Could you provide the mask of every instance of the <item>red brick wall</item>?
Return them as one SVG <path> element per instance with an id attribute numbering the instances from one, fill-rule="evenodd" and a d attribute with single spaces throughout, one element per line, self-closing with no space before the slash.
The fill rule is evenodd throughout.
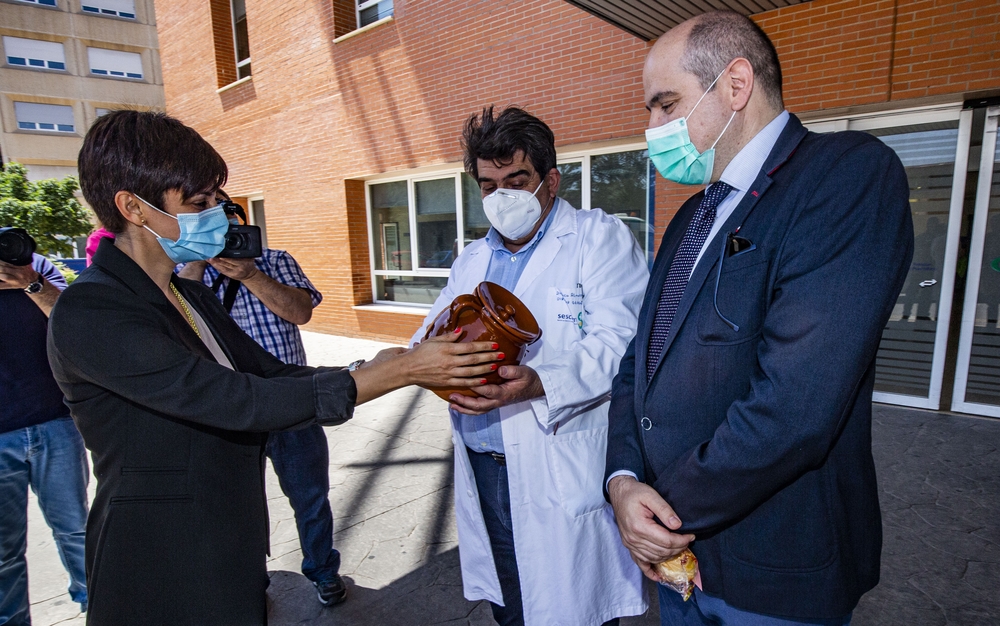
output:
<path id="1" fill-rule="evenodd" d="M 976 0 L 953 1 L 935 0 L 900 2 L 898 11 L 892 98 L 894 100 L 967 91 L 992 89 L 1000 85 L 1000 2 Z"/>
<path id="2" fill-rule="evenodd" d="M 276 0 L 247 0 L 247 16 L 253 63 L 253 82 L 216 94 L 225 59 L 232 59 L 231 43 L 215 27 L 218 0 L 161 0 L 156 6 L 168 112 L 199 130 L 224 156 L 232 169 L 228 189 L 234 196 L 265 195 L 269 245 L 291 251 L 326 297 L 309 329 L 374 338 L 406 339 L 419 323 L 417 316 L 362 312 L 351 307 L 371 300 L 371 285 L 363 184 L 356 178 L 461 160 L 458 137 L 463 121 L 485 104 L 521 104 L 552 125 L 559 146 L 642 135 L 648 117 L 642 105 L 641 70 L 649 45 L 561 0 L 396 0 L 394 21 L 334 44 L 353 16 L 347 0 L 289 3 Z M 948 2 L 929 0 L 818 0 L 758 15 L 759 24 L 774 38 L 785 70 L 786 100 L 793 113 L 850 105 L 895 102 L 921 96 L 1000 87 L 996 66 L 999 0 Z M 657 233 L 661 234 L 673 212 L 692 190 L 659 180 L 657 184 Z"/>
<path id="3" fill-rule="evenodd" d="M 754 18 L 775 42 L 784 73 L 786 106 L 793 112 L 806 112 L 852 105 L 894 102 L 926 96 L 963 93 L 1000 87 L 1000 0 L 815 0 L 760 14 Z"/>
<path id="4" fill-rule="evenodd" d="M 417 316 L 359 312 L 350 307 L 372 299 L 363 185 L 353 177 L 461 160 L 458 138 L 463 121 L 485 103 L 524 105 L 551 124 L 561 145 L 641 134 L 647 116 L 641 104 L 641 65 L 649 45 L 559 0 L 476 2 L 453 0 L 429 3 L 397 1 L 394 21 L 334 45 L 344 18 L 335 3 L 287 3 L 274 0 L 247 0 L 247 18 L 253 62 L 253 82 L 216 95 L 214 81 L 205 82 L 206 60 L 215 59 L 210 21 L 191 18 L 208 10 L 196 0 L 166 0 L 157 8 L 168 112 L 196 128 L 221 152 L 231 169 L 228 191 L 235 195 L 265 194 L 269 245 L 290 250 L 325 295 L 309 326 L 314 330 L 372 337 L 407 339 L 421 321 Z"/>

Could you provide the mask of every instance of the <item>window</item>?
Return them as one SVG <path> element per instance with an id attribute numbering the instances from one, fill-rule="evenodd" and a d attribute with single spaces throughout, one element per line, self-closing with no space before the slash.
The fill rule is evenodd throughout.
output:
<path id="1" fill-rule="evenodd" d="M 33 130 L 68 133 L 75 132 L 74 118 L 72 107 L 63 105 L 56 105 L 20 102 L 15 102 L 15 113 L 19 130 Z"/>
<path id="2" fill-rule="evenodd" d="M 101 117 L 109 113 L 111 109 L 103 108 L 95 108 L 95 111 L 96 117 Z"/>
<path id="3" fill-rule="evenodd" d="M 51 6 L 53 7 L 57 6 L 56 0 L 22 0 L 20 1 L 27 2 L 47 6 Z"/>
<path id="4" fill-rule="evenodd" d="M 393 0 L 357 0 L 357 23 L 359 28 L 366 26 L 379 20 L 393 15 Z"/>
<path id="5" fill-rule="evenodd" d="M 490 224 L 484 213 L 478 184 L 465 173 L 455 171 L 442 174 L 368 183 L 367 194 L 374 301 L 383 303 L 432 304 L 446 284 L 449 269 L 464 247 L 488 234 Z M 562 178 L 559 196 L 579 209 L 602 208 L 627 224 L 651 261 L 652 253 L 652 226 L 654 186 L 653 170 L 644 149 L 582 156 L 558 165 Z"/>
<path id="6" fill-rule="evenodd" d="M 83 11 L 88 13 L 109 16 L 114 16 L 131 19 L 136 19 L 134 0 L 82 0 L 81 7 Z"/>
<path id="7" fill-rule="evenodd" d="M 59 70 L 65 71 L 65 57 L 63 44 L 61 43 L 14 37 L 4 36 L 3 42 L 7 63 L 12 66 Z"/>
<path id="8" fill-rule="evenodd" d="M 236 58 L 237 73 L 238 79 L 242 79 L 251 75 L 251 63 L 246 15 L 245 0 L 231 0 L 231 7 Z"/>
<path id="9" fill-rule="evenodd" d="M 561 175 L 559 196 L 580 209 L 598 208 L 621 219 L 630 229 L 644 252 L 650 265 L 653 258 L 653 221 L 655 201 L 655 171 L 645 149 L 586 155 L 557 165 Z"/>
<path id="10" fill-rule="evenodd" d="M 138 53 L 134 53 L 90 47 L 88 51 L 88 55 L 91 73 L 96 75 L 136 79 L 143 79 L 142 62 L 141 57 Z"/>

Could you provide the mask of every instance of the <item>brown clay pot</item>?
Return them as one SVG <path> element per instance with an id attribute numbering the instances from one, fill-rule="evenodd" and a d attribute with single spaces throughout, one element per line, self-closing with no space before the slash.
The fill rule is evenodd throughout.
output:
<path id="1" fill-rule="evenodd" d="M 485 281 L 480 283 L 471 295 L 465 294 L 457 296 L 449 307 L 443 310 L 428 328 L 424 339 L 454 332 L 459 326 L 465 332 L 460 342 L 492 342 L 499 345 L 498 349 L 506 357 L 498 365 L 519 365 L 528 346 L 538 340 L 542 333 L 534 317 L 525 305 L 513 294 L 499 285 Z M 449 394 L 456 393 L 472 397 L 479 397 L 469 389 L 428 388 L 447 402 Z M 497 371 L 484 376 L 489 384 L 499 384 L 504 382 Z"/>

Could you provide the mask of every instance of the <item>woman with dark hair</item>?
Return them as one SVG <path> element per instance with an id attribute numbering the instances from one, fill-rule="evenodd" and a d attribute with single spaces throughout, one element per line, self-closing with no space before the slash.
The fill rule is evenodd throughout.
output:
<path id="1" fill-rule="evenodd" d="M 103 224 L 117 238 L 102 240 L 91 265 L 62 296 L 49 319 L 49 359 L 72 415 L 93 457 L 98 486 L 87 527 L 86 558 L 90 598 L 88 624 L 248 625 L 265 623 L 266 557 L 269 533 L 263 477 L 263 447 L 267 431 L 346 422 L 356 405 L 407 385 L 475 387 L 499 356 L 490 343 L 456 343 L 460 335 L 424 343 L 410 351 L 399 348 L 380 352 L 370 363 L 356 362 L 347 368 L 316 368 L 282 364 L 239 329 L 213 294 L 202 285 L 173 275 L 176 263 L 210 258 L 221 252 L 229 222 L 214 196 L 229 174 L 223 159 L 193 130 L 160 113 L 115 111 L 100 118 L 87 134 L 78 160 L 82 191 Z"/>

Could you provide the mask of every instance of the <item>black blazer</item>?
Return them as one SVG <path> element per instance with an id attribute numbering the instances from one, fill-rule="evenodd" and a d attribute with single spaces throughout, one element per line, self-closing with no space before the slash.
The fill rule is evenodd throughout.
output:
<path id="1" fill-rule="evenodd" d="M 649 385 L 646 373 L 648 343 L 657 303 L 669 266 L 703 193 L 688 199 L 669 226 L 657 255 L 635 335 L 613 384 L 606 473 L 627 469 L 656 488 L 684 522 L 682 530 L 698 537 L 692 547 L 700 562 L 705 591 L 740 609 L 796 619 L 842 617 L 853 610 L 862 594 L 878 584 L 881 543 L 881 522 L 870 436 L 875 357 L 880 338 L 910 265 L 914 245 L 907 178 L 896 153 L 872 136 L 852 131 L 820 136 L 809 132 L 792 116 L 748 193 L 708 247 L 683 294 L 661 361 Z M 719 260 L 729 233 L 737 230 L 753 249 L 726 255 L 719 274 Z M 738 325 L 738 331 L 725 324 L 722 315 Z"/>
<path id="2" fill-rule="evenodd" d="M 48 346 L 50 363 L 75 422 L 93 456 L 98 491 L 87 524 L 86 557 L 89 598 L 88 624 L 245 625 L 265 623 L 266 556 L 269 532 L 263 474 L 263 447 L 267 432 L 311 423 L 340 423 L 352 415 L 357 390 L 346 370 L 285 365 L 260 347 L 233 322 L 214 295 L 198 282 L 172 278 L 186 300 L 200 313 L 237 371 L 220 366 L 184 319 L 142 269 L 108 240 L 103 240 L 91 266 L 62 294 L 50 316 Z"/>

